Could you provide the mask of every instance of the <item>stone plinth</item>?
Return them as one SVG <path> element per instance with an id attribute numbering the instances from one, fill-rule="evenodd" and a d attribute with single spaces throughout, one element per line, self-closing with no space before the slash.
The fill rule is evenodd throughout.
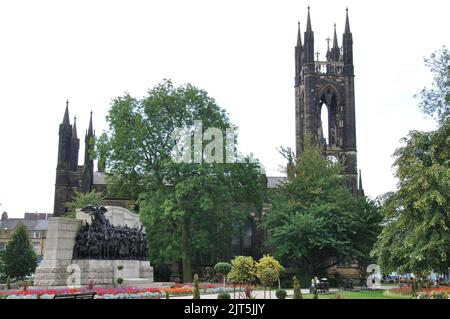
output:
<path id="1" fill-rule="evenodd" d="M 67 271 L 67 267 L 72 263 L 73 249 L 77 233 L 83 221 L 74 219 L 56 217 L 54 218 L 50 218 L 48 224 L 48 229 L 43 261 L 36 270 L 35 274 L 34 285 L 43 287 L 52 286 L 67 286 L 67 279 L 70 273 Z"/>
<path id="2" fill-rule="evenodd" d="M 57 217 L 49 219 L 49 223 L 43 261 L 36 271 L 35 275 L 34 286 L 42 288 L 49 288 L 73 286 L 87 286 L 92 283 L 94 286 L 111 287 L 117 283 L 117 278 L 121 278 L 126 282 L 128 287 L 132 287 L 135 283 L 137 288 L 151 287 L 153 282 L 153 267 L 151 267 L 149 261 L 131 260 L 108 260 L 86 259 L 72 259 L 76 236 L 82 224 L 86 221 L 90 221 L 90 217 L 82 212 L 78 210 L 76 219 Z M 107 207 L 108 211 L 105 215 L 111 222 L 114 226 L 119 226 L 140 227 L 139 216 L 121 207 Z"/>

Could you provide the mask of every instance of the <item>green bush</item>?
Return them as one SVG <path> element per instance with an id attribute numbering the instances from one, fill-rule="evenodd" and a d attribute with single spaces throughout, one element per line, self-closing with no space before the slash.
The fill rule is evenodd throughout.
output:
<path id="1" fill-rule="evenodd" d="M 231 297 L 229 293 L 225 292 L 221 292 L 220 294 L 219 292 L 217 299 L 231 299 Z"/>
<path id="2" fill-rule="evenodd" d="M 199 278 L 197 274 L 195 274 L 194 277 L 194 286 L 193 295 L 193 299 L 200 299 L 199 281 Z"/>
<path id="3" fill-rule="evenodd" d="M 125 267 L 122 265 L 118 265 L 117 268 L 119 271 L 123 269 Z"/>
<path id="4" fill-rule="evenodd" d="M 285 299 L 287 295 L 287 294 L 286 290 L 282 289 L 277 289 L 275 292 L 275 294 L 278 300 L 279 299 Z"/>
<path id="5" fill-rule="evenodd" d="M 442 291 L 433 291 L 432 294 L 432 299 L 448 299 L 448 294 L 446 292 Z"/>
<path id="6" fill-rule="evenodd" d="M 168 291 L 165 291 L 165 299 L 170 299 L 170 295 Z"/>
<path id="7" fill-rule="evenodd" d="M 300 283 L 296 276 L 294 276 L 293 279 L 293 299 L 303 299 L 303 297 L 301 291 Z"/>
<path id="8" fill-rule="evenodd" d="M 123 278 L 119 277 L 119 279 L 118 277 L 116 281 L 120 286 L 123 282 Z"/>
<path id="9" fill-rule="evenodd" d="M 6 288 L 7 290 L 11 290 L 11 280 L 10 276 L 7 276 L 6 283 Z"/>
<path id="10" fill-rule="evenodd" d="M 232 266 L 230 263 L 224 262 L 219 262 L 214 266 L 214 270 L 218 273 L 224 275 L 228 274 L 231 270 Z"/>

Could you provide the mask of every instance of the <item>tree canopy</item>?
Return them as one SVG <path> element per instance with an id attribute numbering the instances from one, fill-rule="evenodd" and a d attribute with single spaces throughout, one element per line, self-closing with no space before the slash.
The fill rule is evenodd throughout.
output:
<path id="1" fill-rule="evenodd" d="M 21 279 L 31 274 L 35 271 L 37 264 L 37 257 L 32 245 L 28 237 L 27 230 L 23 224 L 19 223 L 7 245 L 6 249 L 2 254 L 2 268 L 1 272 L 5 275 L 14 278 Z"/>
<path id="2" fill-rule="evenodd" d="M 379 232 L 379 223 L 381 219 L 374 203 L 362 197 L 354 197 L 346 186 L 346 178 L 339 163 L 334 163 L 323 157 L 321 147 L 307 145 L 299 158 L 291 166 L 292 173 L 289 179 L 276 190 L 272 198 L 272 208 L 264 217 L 263 224 L 268 233 L 268 240 L 269 248 L 277 258 L 287 265 L 299 267 L 309 276 L 322 273 L 328 268 L 347 257 L 355 258 L 367 256 Z"/>
<path id="3" fill-rule="evenodd" d="M 225 153 L 227 145 L 214 144 L 213 148 L 211 143 L 228 140 L 228 128 L 236 128 L 230 121 L 226 114 L 206 92 L 189 84 L 175 88 L 170 81 L 166 80 L 148 92 L 148 95 L 140 99 L 133 98 L 128 94 L 114 99 L 107 118 L 109 129 L 99 140 L 97 150 L 98 156 L 103 158 L 109 177 L 107 181 L 108 193 L 118 196 L 131 196 L 138 199 L 140 217 L 146 228 L 149 240 L 151 260 L 157 264 L 170 264 L 181 259 L 183 266 L 183 281 L 192 281 L 191 263 L 193 257 L 203 257 L 213 264 L 220 259 L 227 258 L 231 245 L 231 238 L 239 225 L 243 223 L 253 210 L 260 208 L 264 192 L 264 181 L 260 172 L 260 164 L 245 158 L 239 162 L 209 162 L 205 156 L 210 155 L 214 158 Z M 178 161 L 173 158 L 181 150 L 185 151 L 183 161 Z M 185 141 L 174 138 L 175 131 L 184 133 Z M 211 136 L 206 134 L 211 127 L 217 132 Z M 201 140 L 196 139 L 196 134 L 204 135 Z M 200 130 L 195 123 L 201 122 Z M 232 136 L 234 143 L 237 136 Z"/>
<path id="4" fill-rule="evenodd" d="M 446 271 L 450 261 L 450 124 L 448 120 L 450 104 L 449 60 L 450 56 L 448 51 L 445 47 L 431 55 L 430 59 L 425 59 L 425 64 L 430 67 L 434 77 L 433 89 L 424 89 L 416 96 L 420 98 L 419 107 L 425 114 L 433 116 L 438 120 L 439 126 L 437 130 L 429 132 L 423 132 L 414 130 L 401 140 L 403 145 L 394 152 L 394 163 L 395 175 L 398 179 L 398 190 L 382 195 L 382 211 L 385 225 L 372 254 L 377 257 L 379 264 L 385 272 L 391 271 L 425 273 L 432 271 Z"/>

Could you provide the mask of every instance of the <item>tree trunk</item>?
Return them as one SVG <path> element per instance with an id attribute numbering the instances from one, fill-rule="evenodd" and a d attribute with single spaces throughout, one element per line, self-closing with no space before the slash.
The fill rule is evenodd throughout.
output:
<path id="1" fill-rule="evenodd" d="M 190 247 L 190 241 L 189 220 L 186 218 L 183 219 L 182 230 L 182 258 L 183 278 L 183 282 L 192 282 L 191 254 Z"/>

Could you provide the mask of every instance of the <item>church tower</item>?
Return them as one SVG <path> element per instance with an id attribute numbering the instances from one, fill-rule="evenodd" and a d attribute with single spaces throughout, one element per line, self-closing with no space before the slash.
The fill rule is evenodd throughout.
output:
<path id="1" fill-rule="evenodd" d="M 74 149 L 73 130 L 77 131 L 75 123 L 73 129 L 69 119 L 68 101 L 66 101 L 66 106 L 63 120 L 59 127 L 58 161 L 57 162 L 54 204 L 54 216 L 61 216 L 65 214 L 67 210 L 64 205 L 65 202 L 70 201 L 72 195 L 71 182 L 71 176 L 70 172 L 73 170 L 74 162 Z"/>
<path id="2" fill-rule="evenodd" d="M 71 201 L 76 191 L 85 193 L 91 191 L 93 186 L 94 166 L 93 160 L 90 156 L 91 150 L 93 146 L 94 133 L 92 123 L 92 111 L 91 114 L 88 131 L 86 132 L 85 143 L 85 158 L 84 165 L 80 166 L 78 164 L 80 141 L 77 135 L 76 117 L 73 126 L 70 124 L 69 115 L 68 100 L 66 106 L 63 120 L 59 127 L 58 161 L 57 162 L 54 203 L 54 217 L 62 216 L 67 213 L 67 209 L 64 204 Z"/>
<path id="3" fill-rule="evenodd" d="M 348 177 L 348 187 L 355 195 L 363 193 L 362 188 L 362 182 L 358 183 L 356 137 L 354 77 L 353 54 L 353 42 L 347 9 L 344 33 L 342 40 L 342 47 L 339 47 L 335 24 L 332 48 L 329 43 L 331 39 L 327 38 L 328 46 L 324 61 L 319 59 L 319 52 L 314 52 L 314 34 L 312 27 L 309 6 L 303 44 L 299 23 L 297 42 L 295 49 L 295 103 L 296 137 L 296 155 L 301 156 L 306 140 L 310 139 L 312 143 L 322 145 L 326 156 L 341 162 Z M 327 123 L 323 123 L 321 118 L 322 108 L 326 108 L 328 113 Z"/>

